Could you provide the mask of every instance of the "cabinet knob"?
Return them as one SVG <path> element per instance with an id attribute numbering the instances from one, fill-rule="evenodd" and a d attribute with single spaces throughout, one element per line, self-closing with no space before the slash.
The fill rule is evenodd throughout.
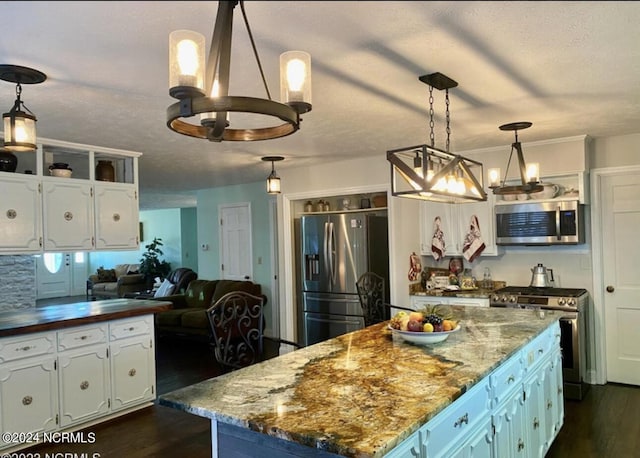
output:
<path id="1" fill-rule="evenodd" d="M 536 418 L 538 417 L 535 417 L 533 423 L 533 427 L 534 429 L 538 429 L 539 425 L 540 424 L 538 419 Z"/>
<path id="2" fill-rule="evenodd" d="M 128 373 L 129 376 L 132 377 L 136 375 L 136 371 L 135 368 L 132 368 Z"/>
<path id="3" fill-rule="evenodd" d="M 80 389 L 83 390 L 84 390 L 88 389 L 89 385 L 89 382 L 87 381 L 83 381 L 80 385 Z"/>
<path id="4" fill-rule="evenodd" d="M 69 211 L 65 212 L 63 216 L 66 221 L 71 221 L 73 219 L 73 215 L 72 212 L 67 212 Z"/>
<path id="5" fill-rule="evenodd" d="M 615 290 L 615 289 L 613 285 L 609 285 L 606 287 L 606 291 L 610 293 L 614 292 Z"/>
<path id="6" fill-rule="evenodd" d="M 466 413 L 458 419 L 454 424 L 454 427 L 458 427 L 463 425 L 464 424 L 468 424 L 468 413 Z"/>
<path id="7" fill-rule="evenodd" d="M 25 396 L 22 400 L 22 404 L 26 406 L 31 404 L 33 400 L 34 399 L 30 396 Z"/>
<path id="8" fill-rule="evenodd" d="M 17 217 L 17 213 L 16 210 L 12 209 L 8 209 L 10 210 L 7 210 L 6 215 L 8 219 L 14 219 Z"/>
<path id="9" fill-rule="evenodd" d="M 520 437 L 518 440 L 518 451 L 520 451 L 524 449 L 525 445 L 522 439 Z"/>
<path id="10" fill-rule="evenodd" d="M 121 218 L 119 214 L 117 213 L 116 212 L 113 216 L 113 221 L 117 222 L 120 221 Z"/>

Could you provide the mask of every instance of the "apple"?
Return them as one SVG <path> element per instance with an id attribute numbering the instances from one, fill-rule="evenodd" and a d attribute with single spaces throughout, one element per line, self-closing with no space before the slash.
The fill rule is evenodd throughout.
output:
<path id="1" fill-rule="evenodd" d="M 424 317 L 423 313 L 416 311 L 409 313 L 409 319 L 421 322 L 423 321 Z"/>
<path id="2" fill-rule="evenodd" d="M 407 325 L 407 331 L 414 332 L 422 332 L 423 330 L 423 326 L 422 321 L 414 320 L 410 319 Z"/>

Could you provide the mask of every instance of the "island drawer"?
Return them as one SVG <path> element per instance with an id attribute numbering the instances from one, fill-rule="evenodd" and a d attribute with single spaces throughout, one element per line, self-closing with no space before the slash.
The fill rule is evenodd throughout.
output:
<path id="1" fill-rule="evenodd" d="M 526 370 L 530 371 L 542 361 L 546 356 L 550 354 L 552 349 L 557 342 L 556 333 L 559 335 L 559 330 L 556 322 L 556 326 L 552 326 L 535 338 L 522 350 L 523 352 Z"/>
<path id="2" fill-rule="evenodd" d="M 130 337 L 153 334 L 154 330 L 153 325 L 153 315 L 144 315 L 146 316 L 116 320 L 109 325 L 109 340 L 112 341 L 129 338 Z"/>
<path id="3" fill-rule="evenodd" d="M 55 351 L 55 332 L 47 332 L 45 333 L 32 334 L 18 337 L 9 337 L 0 339 L 0 362 L 8 362 L 30 357 L 52 353 Z"/>
<path id="4" fill-rule="evenodd" d="M 494 403 L 494 406 L 496 406 L 509 397 L 517 388 L 522 386 L 522 382 L 524 373 L 524 366 L 522 358 L 522 354 L 518 352 L 490 375 L 490 380 Z"/>
<path id="5" fill-rule="evenodd" d="M 424 428 L 427 456 L 433 456 L 433 452 L 445 450 L 467 435 L 481 420 L 491 414 L 489 381 L 485 378 L 465 394 L 427 423 Z"/>
<path id="6" fill-rule="evenodd" d="M 62 351 L 100 343 L 105 343 L 107 340 L 107 324 L 95 325 L 79 326 L 58 331 L 58 351 Z"/>

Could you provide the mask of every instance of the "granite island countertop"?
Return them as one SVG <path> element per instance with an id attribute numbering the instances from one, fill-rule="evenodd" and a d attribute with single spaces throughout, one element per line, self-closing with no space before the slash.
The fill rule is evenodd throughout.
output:
<path id="1" fill-rule="evenodd" d="M 197 415 L 344 456 L 379 457 L 387 453 L 463 394 L 526 344 L 560 318 L 559 314 L 549 311 L 541 313 L 527 310 L 452 306 L 455 316 L 460 321 L 461 329 L 443 342 L 419 347 L 396 339 L 387 328 L 388 322 L 378 324 L 289 353 L 273 359 L 160 396 L 158 403 Z"/>

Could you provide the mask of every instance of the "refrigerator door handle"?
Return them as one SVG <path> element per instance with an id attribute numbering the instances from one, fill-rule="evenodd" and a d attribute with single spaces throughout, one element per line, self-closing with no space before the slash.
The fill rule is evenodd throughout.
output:
<path id="1" fill-rule="evenodd" d="M 329 259 L 329 253 L 328 244 L 329 234 L 328 236 L 329 228 L 329 223 L 325 221 L 324 225 L 323 244 L 323 251 L 324 271 L 328 277 L 329 283 L 331 283 L 331 275 Z"/>
<path id="2" fill-rule="evenodd" d="M 336 283 L 336 255 L 335 238 L 335 234 L 334 223 L 330 221 L 329 226 L 329 241 L 330 267 L 330 278 L 332 288 Z"/>

